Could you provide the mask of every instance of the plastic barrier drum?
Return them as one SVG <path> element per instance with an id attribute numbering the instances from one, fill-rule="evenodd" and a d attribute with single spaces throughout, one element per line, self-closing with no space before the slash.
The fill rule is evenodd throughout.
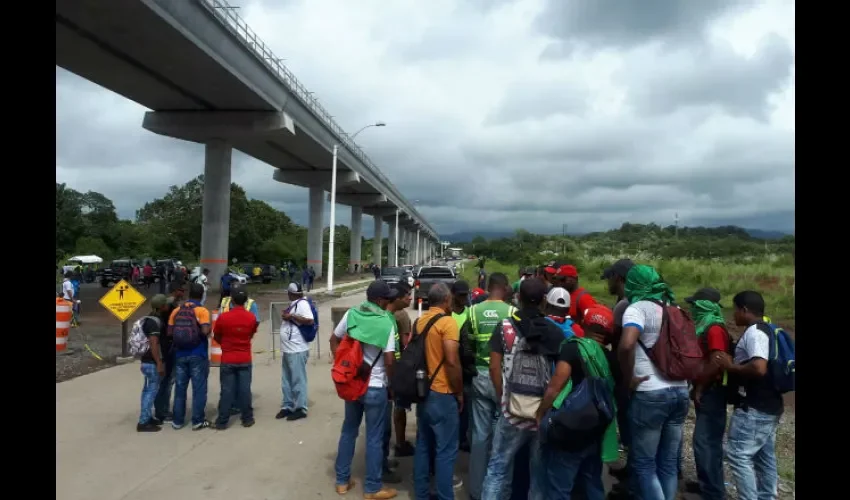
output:
<path id="1" fill-rule="evenodd" d="M 209 348 L 209 358 L 211 366 L 220 366 L 221 363 L 222 351 L 220 344 L 216 341 L 211 334 L 209 338 L 210 343 Z M 215 324 L 219 314 L 219 309 L 212 310 L 212 318 L 211 331 L 215 331 Z"/>
<path id="2" fill-rule="evenodd" d="M 56 353 L 62 353 L 66 351 L 68 338 L 72 317 L 72 303 L 60 297 L 56 297 Z"/>

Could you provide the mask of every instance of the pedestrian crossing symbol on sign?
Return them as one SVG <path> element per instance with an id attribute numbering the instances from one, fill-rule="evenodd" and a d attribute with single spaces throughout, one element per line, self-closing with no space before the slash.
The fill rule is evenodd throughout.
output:
<path id="1" fill-rule="evenodd" d="M 123 322 L 130 318 L 135 312 L 147 299 L 125 280 L 121 280 L 110 289 L 99 301 L 101 305 Z"/>

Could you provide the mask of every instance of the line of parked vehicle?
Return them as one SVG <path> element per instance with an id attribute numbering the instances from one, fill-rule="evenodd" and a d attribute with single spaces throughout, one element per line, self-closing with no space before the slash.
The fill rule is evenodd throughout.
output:
<path id="1" fill-rule="evenodd" d="M 179 267 L 186 272 L 186 268 L 181 261 L 175 258 L 168 258 L 155 260 L 150 258 L 140 259 L 123 258 L 114 260 L 108 266 L 97 271 L 93 280 L 87 282 L 99 281 L 102 287 L 107 287 L 123 279 L 128 281 L 132 279 L 134 267 L 143 267 L 149 263 L 154 269 L 154 282 L 158 281 L 163 274 L 168 280 Z M 254 283 L 262 283 L 267 284 L 278 277 L 276 266 L 265 264 L 243 263 L 232 266 L 228 269 L 230 275 L 233 279 L 241 284 Z M 190 280 L 200 274 L 203 269 L 197 265 L 186 277 Z"/>

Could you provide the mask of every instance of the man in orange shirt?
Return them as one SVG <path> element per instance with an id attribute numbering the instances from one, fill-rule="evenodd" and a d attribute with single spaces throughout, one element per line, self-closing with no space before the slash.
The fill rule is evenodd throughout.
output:
<path id="1" fill-rule="evenodd" d="M 175 386 L 172 427 L 177 430 L 184 426 L 188 386 L 191 379 L 193 393 L 192 408 L 192 429 L 197 430 L 209 428 L 211 424 L 205 418 L 205 408 L 207 400 L 207 380 L 209 372 L 208 341 L 211 325 L 211 316 L 209 310 L 200 305 L 205 293 L 205 286 L 194 282 L 190 287 L 188 300 L 173 311 L 168 322 L 168 336 L 172 338 L 175 354 Z"/>
<path id="2" fill-rule="evenodd" d="M 463 389 L 462 372 L 459 353 L 459 329 L 457 323 L 452 317 L 452 295 L 446 284 L 434 284 L 428 292 L 429 309 L 415 323 L 414 332 L 422 335 L 425 327 L 436 315 L 444 315 L 432 325 L 425 339 L 426 360 L 428 368 L 427 378 L 433 378 L 429 394 L 425 402 L 417 405 L 417 419 L 418 425 L 414 464 L 414 481 L 416 498 L 429 498 L 430 478 L 430 454 L 435 456 L 434 472 L 437 498 L 441 500 L 454 499 L 453 474 L 459 443 L 459 416 L 463 406 Z"/>
<path id="3" fill-rule="evenodd" d="M 249 427 L 254 424 L 253 411 L 251 404 L 251 390 L 252 368 L 251 342 L 258 326 L 256 316 L 244 307 L 248 299 L 247 293 L 240 286 L 231 295 L 231 309 L 220 315 L 216 323 L 214 338 L 221 345 L 222 353 L 220 369 L 220 383 L 221 389 L 215 429 L 226 430 L 234 400 L 239 409 L 243 427 Z"/>

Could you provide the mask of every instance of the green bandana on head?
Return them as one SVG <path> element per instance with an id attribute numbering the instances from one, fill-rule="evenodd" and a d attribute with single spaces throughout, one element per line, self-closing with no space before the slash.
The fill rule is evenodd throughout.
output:
<path id="1" fill-rule="evenodd" d="M 725 324 L 725 319 L 720 305 L 712 301 L 706 300 L 698 300 L 693 302 L 691 309 L 693 314 L 693 319 L 695 324 L 697 336 L 702 336 L 711 325 L 718 324 Z"/>
<path id="2" fill-rule="evenodd" d="M 633 304 L 641 300 L 674 301 L 674 294 L 672 290 L 662 279 L 655 268 L 647 265 L 636 265 L 627 273 L 625 284 L 625 294 L 630 303 Z"/>

